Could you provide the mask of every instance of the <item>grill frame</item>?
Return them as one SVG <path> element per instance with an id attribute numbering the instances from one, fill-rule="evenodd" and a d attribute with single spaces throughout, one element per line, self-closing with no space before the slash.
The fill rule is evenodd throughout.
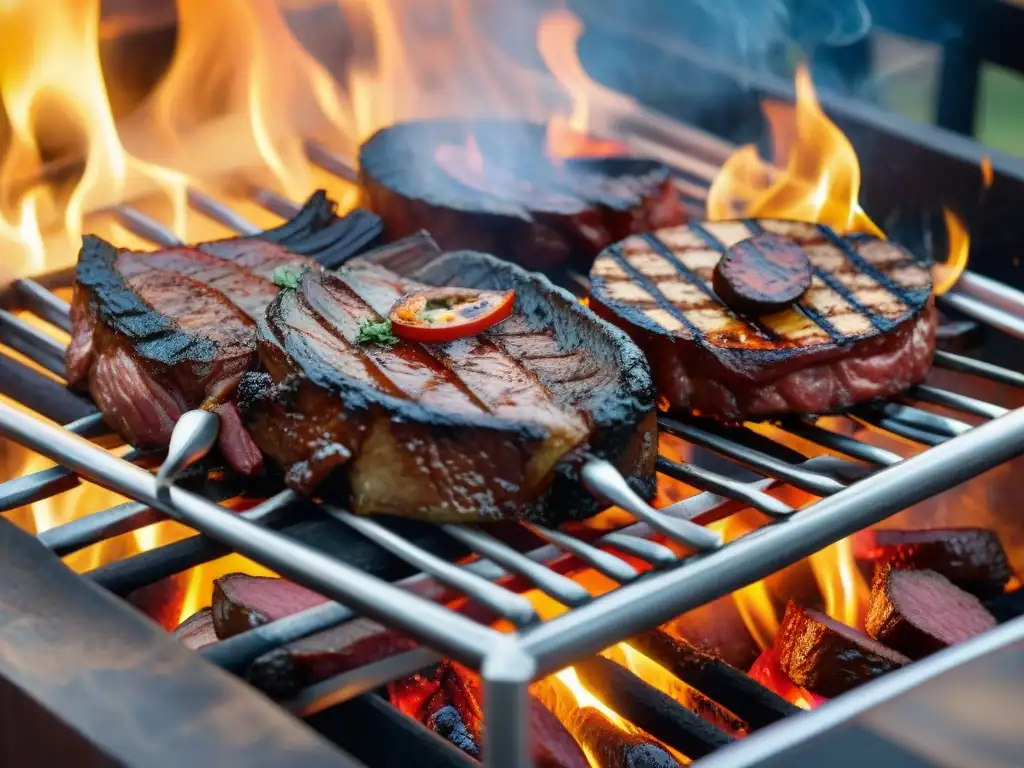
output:
<path id="1" fill-rule="evenodd" d="M 653 531 L 641 522 L 610 535 L 606 541 L 621 546 L 626 535 L 657 565 L 654 571 L 547 622 L 530 624 L 511 636 L 477 625 L 420 596 L 437 585 L 430 576 L 413 575 L 402 588 L 293 546 L 294 560 L 280 560 L 282 541 L 288 549 L 288 537 L 264 525 L 285 515 L 297 498 L 285 491 L 242 515 L 234 515 L 176 486 L 163 498 L 149 484 L 152 476 L 96 446 L 73 438 L 72 433 L 96 434 L 98 418 L 89 415 L 62 432 L 0 406 L 0 432 L 51 458 L 182 521 L 304 585 L 363 609 L 361 613 L 426 641 L 428 645 L 481 671 L 487 696 L 487 719 L 507 725 L 489 733 L 487 766 L 527 766 L 526 685 L 537 677 L 775 572 L 833 542 L 1024 452 L 1024 408 L 1012 412 L 933 387 L 929 395 L 993 421 L 976 427 L 909 406 L 858 412 L 858 419 L 935 447 L 898 463 L 887 453 L 853 438 L 802 422 L 794 428 L 884 467 L 866 479 L 856 480 L 858 465 L 839 458 L 812 459 L 794 465 L 759 450 L 756 435 L 746 430 L 716 430 L 701 423 L 662 418 L 662 428 L 760 471 L 767 479 L 744 484 L 686 464 L 674 469 L 695 485 L 712 487 L 664 510 L 675 517 L 704 521 L 730 514 L 757 500 L 768 514 L 771 525 L 711 553 L 680 559 L 646 539 Z M 327 604 L 224 641 L 200 655 L 236 673 L 261 652 L 341 623 L 356 614 L 336 604 Z M 423 667 L 432 656 L 422 648 L 323 683 L 285 706 L 305 717 Z M 43 286 L 61 285 L 58 278 L 20 282 L 14 287 L 20 307 L 65 327 L 66 306 Z M 21 478 L 16 494 L 9 483 L 0 485 L 0 510 L 67 488 L 68 473 L 49 471 L 31 496 L 32 479 Z M 380 544 L 397 547 L 399 556 L 422 566 L 427 551 L 393 535 L 376 521 L 345 518 L 341 520 Z M 779 477 L 825 498 L 798 511 L 771 505 L 766 491 Z M 179 243 L 169 231 L 128 205 L 113 211 L 127 228 L 160 245 Z M 1024 375 L 942 353 L 936 364 L 986 376 L 1010 385 L 1024 386 Z M 193 209 L 241 232 L 249 234 L 252 227 L 211 197 L 190 193 Z M 480 594 L 482 580 L 495 581 L 508 571 L 483 559 L 460 570 L 476 578 L 459 577 L 465 593 Z M 501 553 L 514 570 L 558 555 L 559 548 L 550 543 L 523 556 L 506 547 Z M 34 338 L 23 321 L 8 312 L 0 329 L 0 341 Z M 310 160 L 335 173 L 348 166 L 319 147 Z M 254 198 L 283 213 L 295 209 L 268 190 L 254 190 Z M 52 343 L 39 348 L 27 342 L 20 350 L 52 364 Z M 576 554 L 593 567 L 599 562 L 587 543 L 575 540 Z M 106 512 L 107 518 L 124 525 L 124 513 Z M 136 523 L 152 519 L 135 506 Z M 42 539 L 59 540 L 59 532 Z"/>

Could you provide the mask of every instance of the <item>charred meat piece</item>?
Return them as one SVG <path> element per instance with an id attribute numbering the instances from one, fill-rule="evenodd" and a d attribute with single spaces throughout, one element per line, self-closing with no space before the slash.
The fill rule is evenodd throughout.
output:
<path id="1" fill-rule="evenodd" d="M 254 576 L 242 573 L 233 573 L 214 579 L 213 586 L 212 614 L 218 637 L 223 639 L 328 601 L 322 595 L 287 580 L 279 578 Z"/>
<path id="2" fill-rule="evenodd" d="M 909 658 L 848 626 L 817 611 L 806 609 L 791 601 L 788 605 L 775 644 L 781 669 L 795 684 L 827 697 L 835 697 L 869 680 L 909 663 Z"/>
<path id="3" fill-rule="evenodd" d="M 730 421 L 769 418 L 789 413 L 821 414 L 840 411 L 862 402 L 899 393 L 926 377 L 934 353 L 936 319 L 929 271 L 900 246 L 867 235 L 839 236 L 825 226 L 766 219 L 685 225 L 627 239 L 603 252 L 592 266 L 591 308 L 626 330 L 649 356 L 659 393 L 671 406 Z M 799 244 L 812 266 L 812 284 L 794 305 L 774 312 L 740 316 L 713 289 L 712 275 L 724 251 L 746 239 L 766 234 L 783 236 Z"/>
<path id="4" fill-rule="evenodd" d="M 217 409 L 223 419 L 219 444 L 224 458 L 238 471 L 249 475 L 261 467 L 261 456 L 240 423 L 233 397 L 239 379 L 256 361 L 256 321 L 279 291 L 273 276 L 279 268 L 299 270 L 317 266 L 316 258 L 332 264 L 358 252 L 379 234 L 379 219 L 361 210 L 339 221 L 334 216 L 334 204 L 317 192 L 292 222 L 261 235 L 143 253 L 119 249 L 95 236 L 85 236 L 79 257 L 72 310 L 72 340 L 67 353 L 67 377 L 70 386 L 88 390 L 110 426 L 135 447 L 163 447 L 168 443 L 173 426 L 182 413 L 193 408 Z"/>
<path id="5" fill-rule="evenodd" d="M 427 256 L 416 261 L 390 250 L 380 259 L 357 259 L 335 274 L 306 272 L 297 290 L 283 291 L 268 309 L 259 350 L 267 374 L 249 376 L 242 389 L 246 422 L 259 447 L 285 469 L 286 483 L 306 495 L 318 490 L 342 501 L 358 514 L 392 514 L 440 522 L 492 521 L 504 518 L 559 519 L 590 516 L 597 503 L 580 497 L 576 480 L 577 457 L 585 450 L 614 462 L 642 495 L 652 495 L 656 446 L 652 387 L 642 355 L 622 334 L 601 321 L 545 279 L 488 256 L 466 252 Z M 360 342 L 361 327 L 380 322 L 397 298 L 432 284 L 517 291 L 515 314 L 482 334 L 441 344 Z M 390 271 L 383 263 L 400 265 L 405 274 Z M 334 470 L 343 470 L 332 482 L 324 483 Z"/>
<path id="6" fill-rule="evenodd" d="M 942 575 L 931 570 L 902 570 L 887 564 L 879 568 L 874 579 L 868 613 L 865 621 L 868 633 L 877 640 L 915 659 L 931 654 L 955 643 L 966 640 L 996 626 L 996 621 L 976 597 L 958 588 Z"/>
<path id="7" fill-rule="evenodd" d="M 943 575 L 958 587 L 985 599 L 1000 594 L 1013 574 L 1007 555 L 996 532 L 986 528 L 950 528 L 946 529 L 881 529 L 858 534 L 858 555 L 879 564 L 890 564 L 899 569 L 928 569 Z"/>
<path id="8" fill-rule="evenodd" d="M 571 260 L 586 266 L 601 249 L 628 235 L 680 223 L 684 218 L 667 166 L 652 160 L 625 157 L 577 158 L 554 163 L 545 152 L 545 127 L 528 123 L 493 121 L 463 122 L 438 120 L 403 123 L 385 128 L 370 138 L 360 149 L 361 179 L 371 208 L 383 218 L 389 238 L 401 237 L 426 227 L 444 249 L 472 249 L 490 253 L 533 269 L 550 270 Z"/>
<path id="9" fill-rule="evenodd" d="M 174 630 L 173 635 L 176 639 L 190 649 L 197 651 L 218 641 L 218 637 L 214 629 L 212 612 L 210 608 L 204 608 L 188 618 Z"/>

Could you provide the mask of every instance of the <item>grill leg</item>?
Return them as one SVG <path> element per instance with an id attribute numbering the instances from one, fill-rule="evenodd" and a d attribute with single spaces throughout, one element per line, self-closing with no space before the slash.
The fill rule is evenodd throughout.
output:
<path id="1" fill-rule="evenodd" d="M 484 768 L 531 768 L 530 734 L 528 724 L 528 685 L 532 679 L 536 666 L 534 659 L 522 650 L 515 636 L 511 636 L 491 652 L 484 660 L 481 670 L 484 686 L 486 736 L 485 743 Z"/>

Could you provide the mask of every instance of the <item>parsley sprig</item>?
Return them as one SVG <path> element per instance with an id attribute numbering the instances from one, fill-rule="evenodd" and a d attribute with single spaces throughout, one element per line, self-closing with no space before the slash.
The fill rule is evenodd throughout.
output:
<path id="1" fill-rule="evenodd" d="M 398 342 L 399 338 L 392 331 L 391 321 L 386 318 L 379 322 L 374 322 L 369 318 L 360 319 L 357 343 L 375 343 L 382 346 L 390 346 Z"/>
<path id="2" fill-rule="evenodd" d="M 302 275 L 309 269 L 286 265 L 282 265 L 275 268 L 273 275 L 273 282 L 282 289 L 286 289 L 297 290 L 299 286 Z"/>

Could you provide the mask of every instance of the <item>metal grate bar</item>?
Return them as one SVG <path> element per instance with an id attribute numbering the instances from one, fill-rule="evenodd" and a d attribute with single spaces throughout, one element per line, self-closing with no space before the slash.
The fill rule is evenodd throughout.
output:
<path id="1" fill-rule="evenodd" d="M 1024 388 L 1024 374 L 989 363 L 939 350 L 935 352 L 934 364 L 948 369 L 980 376 L 994 381 L 1012 386 Z"/>
<path id="2" fill-rule="evenodd" d="M 944 406 L 985 418 L 997 418 L 1009 412 L 1006 408 L 974 398 L 927 385 L 917 385 L 909 394 L 917 399 L 935 404 Z"/>
<path id="3" fill-rule="evenodd" d="M 663 545 L 635 536 L 619 532 L 613 532 L 602 536 L 600 542 L 625 553 L 639 558 L 657 567 L 666 567 L 676 565 L 680 559 L 668 548 Z"/>
<path id="4" fill-rule="evenodd" d="M 301 210 L 301 206 L 283 197 L 272 190 L 253 184 L 247 184 L 246 188 L 249 195 L 253 201 L 265 209 L 285 219 L 293 218 Z"/>
<path id="5" fill-rule="evenodd" d="M 638 571 L 629 564 L 617 557 L 560 531 L 537 525 L 527 525 L 530 529 L 539 536 L 577 557 L 586 564 L 608 577 L 620 583 L 624 583 L 630 581 L 638 576 Z"/>
<path id="6" fill-rule="evenodd" d="M 968 316 L 981 321 L 992 327 L 1018 338 L 1024 338 L 1024 318 L 1007 312 L 981 299 L 956 291 L 951 291 L 938 297 L 939 301 Z"/>
<path id="7" fill-rule="evenodd" d="M 134 234 L 153 243 L 169 247 L 183 246 L 184 242 L 168 228 L 130 205 L 115 205 L 110 211 L 123 226 Z"/>
<path id="8" fill-rule="evenodd" d="M 70 305 L 34 280 L 27 278 L 22 278 L 14 282 L 13 287 L 19 298 L 22 307 L 29 310 L 62 330 L 70 333 L 72 327 L 70 319 Z"/>
<path id="9" fill-rule="evenodd" d="M 789 505 L 745 483 L 739 482 L 720 474 L 694 465 L 673 462 L 660 455 L 657 460 L 657 471 L 679 481 L 700 489 L 728 497 L 741 502 L 771 517 L 784 517 L 793 511 Z"/>
<path id="10" fill-rule="evenodd" d="M 25 322 L 9 311 L 0 309 L 0 341 L 23 355 L 42 367 L 63 378 L 65 374 L 64 358 L 65 346 L 50 336 Z"/>
<path id="11" fill-rule="evenodd" d="M 882 404 L 865 406 L 867 409 L 879 411 L 887 418 L 893 421 L 916 429 L 923 430 L 945 437 L 953 437 L 966 433 L 971 429 L 971 425 L 958 420 L 898 403 L 887 402 Z"/>
<path id="12" fill-rule="evenodd" d="M 869 427 L 876 428 L 919 444 L 933 447 L 945 442 L 948 438 L 941 436 L 929 431 L 917 428 L 887 416 L 882 412 L 868 408 L 862 408 L 848 415 L 857 422 Z"/>
<path id="13" fill-rule="evenodd" d="M 262 232 L 263 230 L 211 196 L 194 188 L 188 188 L 187 197 L 190 207 L 202 214 L 241 235 L 247 236 L 256 235 Z"/>
<path id="14" fill-rule="evenodd" d="M 315 165 L 337 177 L 353 184 L 359 185 L 359 175 L 353 164 L 346 161 L 317 141 L 309 140 L 305 144 L 305 152 L 308 159 Z"/>
<path id="15" fill-rule="evenodd" d="M 591 595 L 580 585 L 574 581 L 554 572 L 520 553 L 486 533 L 472 528 L 452 525 L 443 525 L 445 532 L 479 554 L 490 559 L 511 572 L 521 575 L 532 582 L 542 591 L 565 605 L 575 606 L 584 604 L 591 599 Z"/>
<path id="16" fill-rule="evenodd" d="M 535 622 L 538 618 L 530 602 L 521 596 L 453 564 L 420 548 L 368 518 L 363 518 L 348 512 L 330 507 L 324 507 L 325 511 L 333 517 L 348 525 L 380 546 L 414 566 L 431 575 L 441 583 L 459 590 L 469 597 L 520 626 Z"/>
<path id="17" fill-rule="evenodd" d="M 765 475 L 776 477 L 800 489 L 819 496 L 826 496 L 843 490 L 846 486 L 833 478 L 786 463 L 767 454 L 714 433 L 698 426 L 665 416 L 659 416 L 658 421 L 660 427 L 670 434 L 680 437 L 700 446 L 713 450 L 752 468 Z"/>
<path id="18" fill-rule="evenodd" d="M 801 419 L 794 419 L 783 422 L 780 428 L 789 433 L 849 457 L 881 466 L 890 466 L 902 460 L 901 456 L 889 450 L 864 442 L 852 437 L 825 429 L 812 422 Z"/>
<path id="19" fill-rule="evenodd" d="M 165 519 L 165 515 L 147 505 L 136 502 L 127 502 L 96 513 L 89 514 L 43 532 L 38 535 L 39 540 L 57 555 L 62 557 L 112 537 L 142 528 Z"/>

